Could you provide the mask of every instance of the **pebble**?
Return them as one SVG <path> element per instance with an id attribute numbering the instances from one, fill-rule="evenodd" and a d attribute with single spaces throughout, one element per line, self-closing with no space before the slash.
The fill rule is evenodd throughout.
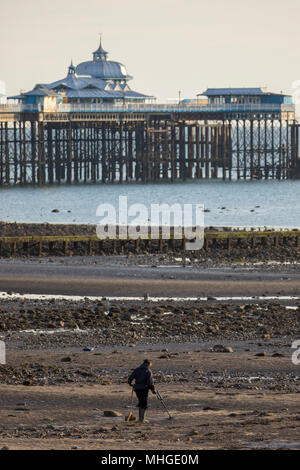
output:
<path id="1" fill-rule="evenodd" d="M 61 358 L 61 362 L 71 362 L 72 360 L 70 356 L 65 357 Z"/>

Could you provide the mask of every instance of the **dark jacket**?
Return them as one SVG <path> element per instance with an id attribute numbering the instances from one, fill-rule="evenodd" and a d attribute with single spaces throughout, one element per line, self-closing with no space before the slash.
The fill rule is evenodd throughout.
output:
<path id="1" fill-rule="evenodd" d="M 128 380 L 129 386 L 135 378 L 135 387 L 134 385 L 135 390 L 145 390 L 149 389 L 153 391 L 155 390 L 154 387 L 152 373 L 148 366 L 146 364 L 142 364 L 141 366 L 135 369 L 129 377 Z"/>

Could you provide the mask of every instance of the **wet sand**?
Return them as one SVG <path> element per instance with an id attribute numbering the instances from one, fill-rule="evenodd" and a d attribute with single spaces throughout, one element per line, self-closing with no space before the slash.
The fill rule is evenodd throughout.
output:
<path id="1" fill-rule="evenodd" d="M 0 339 L 5 341 L 7 352 L 7 365 L 0 365 L 0 447 L 15 449 L 257 449 L 300 448 L 300 383 L 299 366 L 292 363 L 292 342 L 300 337 L 300 266 L 299 251 L 289 246 L 289 257 L 270 246 L 261 260 L 259 250 L 255 256 L 241 256 L 241 251 L 231 258 L 212 252 L 202 260 L 187 260 L 174 255 L 109 256 L 93 257 L 1 259 L 0 264 L 0 301 Z M 126 382 L 128 373 L 146 357 L 151 358 L 156 386 L 165 398 L 174 420 L 170 420 L 155 397 L 150 394 L 149 424 L 125 423 L 124 417 L 129 412 L 130 390 Z M 119 417 L 104 417 L 104 410 L 119 412 Z M 41 294 L 52 294 L 55 298 L 43 298 Z M 29 293 L 40 294 L 40 298 L 30 297 Z M 70 297 L 58 298 L 58 293 Z"/>
<path id="2" fill-rule="evenodd" d="M 278 271 L 265 271 L 263 267 L 254 271 L 237 266 L 233 269 L 230 265 L 220 268 L 203 268 L 199 266 L 189 266 L 176 262 L 172 265 L 167 266 L 158 264 L 146 265 L 140 265 L 141 260 L 136 256 L 136 265 L 128 265 L 120 257 L 117 265 L 112 256 L 103 263 L 101 257 L 92 257 L 93 264 L 86 264 L 86 258 L 78 257 L 72 258 L 72 262 L 65 258 L 39 261 L 29 260 L 15 260 L 11 263 L 3 259 L 0 264 L 0 291 L 9 291 L 42 294 L 55 294 L 89 296 L 143 296 L 146 292 L 151 296 L 176 297 L 227 296 L 300 295 L 300 264 L 282 267 L 274 266 Z"/>
<path id="3" fill-rule="evenodd" d="M 163 302 L 90 300 L 86 299 L 80 301 L 23 299 L 13 298 L 0 301 L 0 336 L 7 344 L 7 364 L 0 366 L 0 444 L 11 449 L 214 449 L 296 448 L 300 443 L 299 384 L 299 367 L 292 364 L 292 341 L 300 336 L 299 301 L 293 306 L 278 302 L 253 303 L 203 301 Z M 125 417 L 129 410 L 130 390 L 126 382 L 131 369 L 138 365 L 146 356 L 152 360 L 155 384 L 166 400 L 174 419 L 170 421 L 159 403 L 150 393 L 149 424 L 125 423 Z M 105 409 L 120 413 L 120 417 L 104 417 Z"/>
<path id="4" fill-rule="evenodd" d="M 99 348 L 90 352 L 84 352 L 78 348 L 42 351 L 9 352 L 9 365 L 16 370 L 35 364 L 42 368 L 45 382 L 38 385 L 9 385 L 1 383 L 0 439 L 1 445 L 14 449 L 218 449 L 300 448 L 299 384 L 285 344 L 265 346 L 267 356 L 255 356 L 262 348 L 254 341 L 234 346 L 234 353 L 218 353 L 210 351 L 211 344 L 186 344 L 179 349 L 174 345 L 153 345 L 146 351 L 143 347 L 117 349 L 113 350 Z M 170 420 L 155 397 L 150 393 L 148 416 L 149 424 L 125 423 L 125 416 L 129 413 L 130 389 L 126 383 L 127 373 L 146 356 L 151 358 L 156 385 L 164 397 L 174 419 Z M 112 410 L 120 413 L 120 417 L 104 417 L 104 410 Z M 281 351 L 284 357 L 273 357 L 274 351 Z M 58 368 L 51 381 L 50 375 L 51 368 Z M 168 348 L 173 357 L 168 359 L 165 352 Z M 65 357 L 70 357 L 70 362 L 61 362 Z"/>

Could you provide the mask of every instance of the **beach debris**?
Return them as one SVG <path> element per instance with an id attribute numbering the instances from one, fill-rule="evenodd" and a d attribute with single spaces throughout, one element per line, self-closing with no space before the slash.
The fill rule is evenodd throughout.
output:
<path id="1" fill-rule="evenodd" d="M 214 352 L 227 353 L 232 353 L 234 352 L 232 348 L 233 347 L 228 346 L 220 345 L 222 344 L 217 344 L 212 347 L 212 351 Z"/>
<path id="2" fill-rule="evenodd" d="M 121 417 L 123 416 L 122 413 L 112 410 L 104 410 L 103 415 L 106 417 Z"/>

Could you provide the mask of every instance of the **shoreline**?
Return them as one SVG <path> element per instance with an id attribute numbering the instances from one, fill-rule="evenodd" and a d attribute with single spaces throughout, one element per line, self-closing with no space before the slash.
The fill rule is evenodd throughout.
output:
<path id="1" fill-rule="evenodd" d="M 22 227 L 41 228 L 47 227 L 47 226 L 51 227 L 55 226 L 60 229 L 67 228 L 75 228 L 73 229 L 82 228 L 94 228 L 98 225 L 94 223 L 68 222 L 53 222 L 49 221 L 39 222 L 13 221 L 8 221 L 0 220 L 0 237 L 2 232 L 6 230 L 6 227 L 12 227 L 12 233 L 15 234 L 14 230 L 18 225 Z M 239 226 L 235 225 L 230 226 L 226 225 L 208 225 L 204 227 L 205 231 L 262 231 L 278 231 L 293 230 L 300 231 L 300 226 L 298 227 L 293 225 L 289 226 L 278 226 L 256 225 L 243 225 Z M 35 231 L 33 229 L 33 234 Z"/>

